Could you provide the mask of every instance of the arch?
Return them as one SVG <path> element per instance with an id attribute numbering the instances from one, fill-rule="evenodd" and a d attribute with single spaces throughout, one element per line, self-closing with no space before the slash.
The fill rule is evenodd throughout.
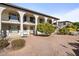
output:
<path id="1" fill-rule="evenodd" d="M 52 24 L 52 20 L 53 19 L 49 18 L 47 20 L 48 23 Z"/>
<path id="2" fill-rule="evenodd" d="M 38 23 L 44 23 L 45 22 L 45 18 L 43 16 L 39 16 L 38 19 Z"/>
<path id="3" fill-rule="evenodd" d="M 19 13 L 15 10 L 10 8 L 6 8 L 8 9 L 4 9 L 2 12 L 1 17 L 2 20 L 7 21 L 11 19 L 17 20 L 20 21 L 20 17 Z"/>
<path id="4" fill-rule="evenodd" d="M 23 22 L 28 22 L 35 23 L 35 16 L 31 13 L 26 13 L 25 15 L 24 13 Z"/>

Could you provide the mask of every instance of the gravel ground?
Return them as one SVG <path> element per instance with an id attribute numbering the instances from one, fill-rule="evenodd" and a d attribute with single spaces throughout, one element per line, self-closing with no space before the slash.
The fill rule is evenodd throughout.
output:
<path id="1" fill-rule="evenodd" d="M 63 35 L 52 35 L 47 37 L 37 36 L 31 36 L 24 38 L 26 42 L 26 43 L 25 47 L 19 50 L 14 50 L 16 51 L 8 49 L 4 49 L 4 51 L 2 52 L 0 52 L 0 55 L 5 56 L 71 56 L 75 55 L 75 54 L 72 49 L 77 49 L 67 43 L 73 43 L 78 42 L 75 40 L 79 40 L 79 35 L 77 36 Z"/>

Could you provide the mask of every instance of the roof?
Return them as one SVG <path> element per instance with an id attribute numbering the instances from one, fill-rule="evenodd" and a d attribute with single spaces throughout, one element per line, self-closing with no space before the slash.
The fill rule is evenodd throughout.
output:
<path id="1" fill-rule="evenodd" d="M 63 23 L 67 22 L 72 23 L 71 21 L 58 21 L 58 23 Z M 56 23 L 55 21 L 54 23 Z"/>
<path id="2" fill-rule="evenodd" d="M 68 22 L 73 23 L 70 21 L 58 21 L 61 23 L 66 22 Z"/>
<path id="3" fill-rule="evenodd" d="M 40 15 L 52 18 L 58 20 L 60 19 L 52 16 L 49 16 L 49 15 L 38 12 L 28 9 L 18 6 L 8 3 L 0 3 L 0 5 L 4 5 L 15 8 L 26 11 L 34 13 Z"/>

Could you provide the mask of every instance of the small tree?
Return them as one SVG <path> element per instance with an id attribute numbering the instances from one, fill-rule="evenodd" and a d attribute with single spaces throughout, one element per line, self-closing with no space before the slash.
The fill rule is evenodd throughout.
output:
<path id="1" fill-rule="evenodd" d="M 8 40 L 4 39 L 6 40 L 3 39 L 0 39 L 0 49 L 6 48 L 10 43 L 9 44 Z"/>
<path id="2" fill-rule="evenodd" d="M 47 34 L 47 35 L 53 33 L 55 30 L 55 26 L 54 28 L 53 24 L 45 23 L 41 23 L 37 25 L 37 31 Z"/>
<path id="3" fill-rule="evenodd" d="M 77 27 L 75 25 L 71 25 L 66 27 L 67 28 L 69 32 L 73 32 L 76 31 Z"/>

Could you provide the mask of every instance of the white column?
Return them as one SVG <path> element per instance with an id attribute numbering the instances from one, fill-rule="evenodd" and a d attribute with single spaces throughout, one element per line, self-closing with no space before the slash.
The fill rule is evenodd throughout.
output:
<path id="1" fill-rule="evenodd" d="M 30 33 L 30 26 L 28 24 L 27 29 L 27 33 L 29 34 L 27 34 L 29 37 Z"/>
<path id="2" fill-rule="evenodd" d="M 1 21 L 1 16 L 4 9 L 5 9 L 7 8 L 0 7 L 0 34 L 1 34 L 2 27 L 1 29 L 2 26 Z"/>
<path id="3" fill-rule="evenodd" d="M 38 19 L 38 15 L 34 15 L 35 17 L 35 35 L 37 35 L 37 29 Z"/>
<path id="4" fill-rule="evenodd" d="M 47 19 L 49 18 L 45 17 L 45 23 L 47 23 Z"/>
<path id="5" fill-rule="evenodd" d="M 20 16 L 20 35 L 23 36 L 23 17 L 25 13 L 20 11 L 18 11 Z"/>
<path id="6" fill-rule="evenodd" d="M 30 33 L 30 25 L 28 25 L 27 28 L 27 34 L 29 37 Z M 27 22 L 30 22 L 30 16 L 28 14 L 27 18 Z"/>
<path id="7" fill-rule="evenodd" d="M 52 25 L 54 23 L 54 19 L 52 19 Z"/>

